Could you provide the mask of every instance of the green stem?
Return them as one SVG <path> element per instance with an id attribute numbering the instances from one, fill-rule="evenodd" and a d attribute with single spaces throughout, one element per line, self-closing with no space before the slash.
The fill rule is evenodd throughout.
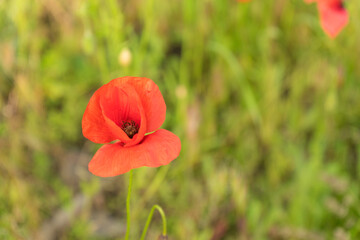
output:
<path id="1" fill-rule="evenodd" d="M 127 227 L 126 231 L 125 240 L 127 240 L 129 239 L 130 229 L 130 202 L 131 192 L 132 184 L 132 180 L 133 174 L 131 169 L 129 172 L 129 181 L 128 192 L 126 202 L 127 219 Z"/>
<path id="2" fill-rule="evenodd" d="M 160 206 L 156 204 L 152 207 L 147 219 L 145 226 L 143 230 L 143 232 L 141 236 L 141 240 L 144 240 L 149 226 L 152 219 L 153 214 L 155 210 L 156 208 L 160 214 L 162 218 L 163 224 L 163 234 L 161 235 L 166 236 L 167 234 L 167 225 L 166 218 L 165 214 L 163 210 Z"/>

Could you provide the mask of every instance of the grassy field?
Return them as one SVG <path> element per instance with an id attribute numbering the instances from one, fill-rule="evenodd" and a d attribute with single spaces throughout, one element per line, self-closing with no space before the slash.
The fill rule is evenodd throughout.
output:
<path id="1" fill-rule="evenodd" d="M 301 0 L 253 1 L 245 4 L 232 0 L 176 0 L 170 1 L 138 0 L 126 1 L 68 0 L 8 1 L 0 1 L 0 239 L 122 239 L 125 233 L 126 225 L 125 205 L 128 181 L 128 174 L 106 179 L 97 177 L 88 172 L 87 165 L 100 145 L 90 142 L 82 136 L 81 120 L 86 106 L 95 89 L 119 76 L 138 76 L 152 78 L 158 85 L 167 103 L 167 117 L 163 127 L 176 133 L 183 141 L 180 156 L 169 165 L 158 168 L 142 168 L 134 170 L 130 239 L 138 239 L 152 204 L 160 204 L 167 214 L 169 239 L 188 239 L 203 240 L 258 239 L 283 240 L 360 239 L 360 16 L 360 4 L 355 0 L 345 2 L 350 15 L 350 22 L 336 39 L 329 39 L 321 29 L 315 4 L 308 5 Z M 161 232 L 161 218 L 156 212 L 146 239 L 156 239 Z M 123 53 L 129 50 L 132 59 L 124 59 Z"/>

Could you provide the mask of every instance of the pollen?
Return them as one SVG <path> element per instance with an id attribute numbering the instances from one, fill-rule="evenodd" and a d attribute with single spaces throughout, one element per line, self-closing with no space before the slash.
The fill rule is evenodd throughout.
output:
<path id="1" fill-rule="evenodd" d="M 122 123 L 122 127 L 121 125 L 122 130 L 126 133 L 129 138 L 132 139 L 135 134 L 138 133 L 139 127 L 133 120 L 129 120 L 131 121 L 123 121 Z"/>

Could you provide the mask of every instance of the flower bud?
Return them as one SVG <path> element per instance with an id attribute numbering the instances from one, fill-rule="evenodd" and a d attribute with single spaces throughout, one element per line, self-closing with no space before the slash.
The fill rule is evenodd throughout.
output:
<path id="1" fill-rule="evenodd" d="M 132 56 L 131 51 L 127 48 L 123 48 L 119 54 L 118 59 L 118 63 L 119 61 L 120 66 L 126 67 L 130 65 L 132 58 Z"/>
<path id="2" fill-rule="evenodd" d="M 181 99 L 185 99 L 187 96 L 187 92 L 188 94 L 187 88 L 183 85 L 178 85 L 175 90 L 175 94 L 177 98 Z"/>

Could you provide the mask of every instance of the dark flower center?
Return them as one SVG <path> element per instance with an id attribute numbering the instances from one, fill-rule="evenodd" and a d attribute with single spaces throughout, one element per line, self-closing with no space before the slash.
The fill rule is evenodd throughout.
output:
<path id="1" fill-rule="evenodd" d="M 130 139 L 132 139 L 135 134 L 138 133 L 139 127 L 133 120 L 129 120 L 131 121 L 124 121 L 123 120 L 122 125 L 121 127 L 123 131 L 127 134 Z"/>
<path id="2" fill-rule="evenodd" d="M 345 3 L 343 1 L 340 1 L 336 2 L 336 3 L 332 5 L 335 9 L 340 10 L 345 10 Z"/>
<path id="3" fill-rule="evenodd" d="M 341 1 L 340 3 L 339 1 L 338 8 L 341 10 L 345 9 L 345 5 L 344 2 Z"/>

